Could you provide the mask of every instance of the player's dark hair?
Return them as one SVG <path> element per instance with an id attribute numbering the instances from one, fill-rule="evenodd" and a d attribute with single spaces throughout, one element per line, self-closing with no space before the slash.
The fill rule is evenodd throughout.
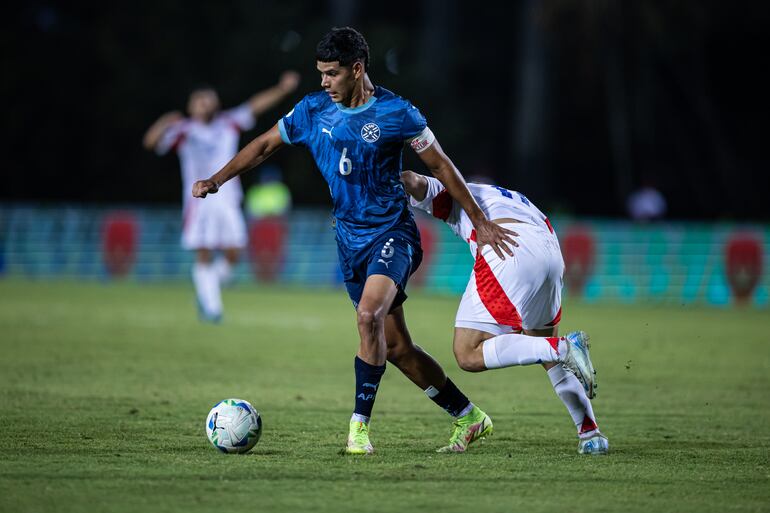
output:
<path id="1" fill-rule="evenodd" d="M 334 27 L 331 31 L 324 35 L 318 44 L 316 50 L 316 60 L 323 62 L 331 62 L 338 61 L 341 66 L 351 66 L 355 61 L 359 60 L 363 61 L 364 69 L 368 71 L 369 65 L 369 47 L 365 39 L 361 33 L 350 27 Z"/>
<path id="2" fill-rule="evenodd" d="M 197 92 L 204 91 L 212 91 L 216 93 L 217 91 L 215 87 L 209 83 L 202 82 L 200 83 L 196 83 L 189 91 L 189 96 Z"/>

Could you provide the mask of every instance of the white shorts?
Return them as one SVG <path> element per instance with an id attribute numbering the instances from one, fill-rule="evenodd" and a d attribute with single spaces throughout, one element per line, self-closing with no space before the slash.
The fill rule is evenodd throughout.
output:
<path id="1" fill-rule="evenodd" d="M 527 330 L 544 329 L 558 325 L 561 314 L 561 293 L 563 281 L 564 264 L 557 237 L 545 228 L 523 223 L 511 223 L 503 226 L 518 233 L 516 240 L 519 246 L 513 248 L 514 257 L 506 256 L 505 260 L 500 259 L 489 245 L 483 247 L 483 253 L 477 257 L 473 272 L 457 312 L 455 327 L 474 329 L 497 335 Z"/>
<path id="2" fill-rule="evenodd" d="M 192 250 L 199 249 L 213 249 L 242 248 L 246 246 L 247 240 L 246 225 L 240 206 L 218 201 L 210 201 L 216 198 L 208 198 L 203 200 L 193 201 L 189 204 L 184 214 L 182 241 L 182 246 L 186 249 Z"/>

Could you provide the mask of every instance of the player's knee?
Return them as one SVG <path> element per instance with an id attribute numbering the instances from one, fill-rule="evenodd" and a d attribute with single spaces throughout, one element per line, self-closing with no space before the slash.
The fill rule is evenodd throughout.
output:
<path id="1" fill-rule="evenodd" d="M 487 369 L 484 365 L 483 358 L 478 352 L 465 348 L 455 348 L 454 351 L 455 357 L 459 367 L 463 370 L 470 372 L 480 372 Z"/>
<path id="2" fill-rule="evenodd" d="M 357 322 L 359 327 L 370 330 L 384 323 L 385 315 L 373 309 L 359 306 L 357 313 Z"/>

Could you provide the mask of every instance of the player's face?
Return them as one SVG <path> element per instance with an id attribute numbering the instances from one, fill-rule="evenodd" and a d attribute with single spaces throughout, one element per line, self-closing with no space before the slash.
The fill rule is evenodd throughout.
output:
<path id="1" fill-rule="evenodd" d="M 317 61 L 317 68 L 321 75 L 321 86 L 330 96 L 333 102 L 347 104 L 350 102 L 357 81 L 362 75 L 362 65 L 358 62 L 350 66 L 340 66 L 339 61 L 329 62 L 325 62 Z"/>
<path id="2" fill-rule="evenodd" d="M 207 121 L 211 120 L 216 112 L 219 108 L 219 99 L 217 94 L 214 90 L 208 89 L 195 91 L 190 95 L 188 103 L 188 111 L 191 117 L 198 120 Z"/>

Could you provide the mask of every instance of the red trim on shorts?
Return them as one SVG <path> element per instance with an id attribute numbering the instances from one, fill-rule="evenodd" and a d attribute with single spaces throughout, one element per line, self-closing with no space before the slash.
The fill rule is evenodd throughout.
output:
<path id="1" fill-rule="evenodd" d="M 474 228 L 471 232 L 468 242 L 472 242 L 470 241 L 476 242 L 477 240 L 476 232 Z"/>
<path id="2" fill-rule="evenodd" d="M 547 217 L 545 217 L 544 220 L 545 223 L 552 234 L 555 232 L 551 223 Z"/>
<path id="3" fill-rule="evenodd" d="M 546 326 L 552 327 L 557 325 L 560 321 L 561 320 L 562 310 L 561 305 L 556 315 L 552 321 L 546 324 Z"/>
<path id="4" fill-rule="evenodd" d="M 432 201 L 432 206 L 433 216 L 442 220 L 446 221 L 451 212 L 453 200 L 449 194 L 444 188 Z"/>
<path id="5" fill-rule="evenodd" d="M 509 326 L 516 330 L 522 329 L 522 320 L 515 307 L 507 296 L 503 288 L 495 276 L 489 265 L 479 251 L 474 268 L 477 291 L 482 302 L 486 308 L 498 324 Z"/>

